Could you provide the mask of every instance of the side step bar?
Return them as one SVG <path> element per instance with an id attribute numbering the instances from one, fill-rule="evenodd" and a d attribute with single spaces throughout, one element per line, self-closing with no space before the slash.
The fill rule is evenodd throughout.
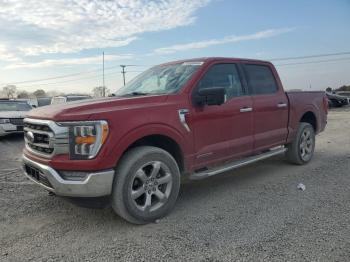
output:
<path id="1" fill-rule="evenodd" d="M 266 159 L 270 157 L 284 153 L 287 149 L 284 147 L 278 147 L 276 148 L 270 150 L 270 151 L 253 156 L 223 165 L 223 166 L 216 167 L 212 169 L 198 172 L 194 173 L 188 177 L 190 178 L 188 179 L 194 180 L 198 180 L 212 176 L 228 171 L 247 165 L 248 165 L 255 162 Z"/>

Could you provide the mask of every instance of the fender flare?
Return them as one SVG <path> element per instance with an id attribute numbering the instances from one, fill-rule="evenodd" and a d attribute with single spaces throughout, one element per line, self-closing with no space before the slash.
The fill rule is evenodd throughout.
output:
<path id="1" fill-rule="evenodd" d="M 153 135 L 160 135 L 165 136 L 171 139 L 176 142 L 182 152 L 183 158 L 190 149 L 190 144 L 185 142 L 185 138 L 179 131 L 167 125 L 156 123 L 152 124 L 148 124 L 140 126 L 126 133 L 118 140 L 113 143 L 113 149 L 110 153 L 114 160 L 115 166 L 117 164 L 124 153 L 128 148 L 131 145 L 135 142 L 145 137 Z"/>

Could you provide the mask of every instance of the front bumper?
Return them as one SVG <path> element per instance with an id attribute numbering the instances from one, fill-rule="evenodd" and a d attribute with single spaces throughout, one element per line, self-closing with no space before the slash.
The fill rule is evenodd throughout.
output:
<path id="1" fill-rule="evenodd" d="M 23 166 L 25 175 L 32 181 L 37 184 L 49 191 L 53 192 L 58 195 L 62 196 L 77 197 L 98 197 L 103 196 L 110 195 L 112 191 L 112 186 L 115 173 L 113 169 L 109 170 L 102 171 L 96 172 L 88 172 L 85 178 L 82 180 L 77 181 L 73 180 L 66 180 L 62 178 L 58 172 L 49 166 L 38 163 L 30 159 L 23 155 Z"/>
<path id="2" fill-rule="evenodd" d="M 22 130 L 18 130 L 19 128 L 17 126 L 10 123 L 6 124 L 0 124 L 0 137 L 3 136 L 10 134 L 21 133 L 23 133 L 23 128 Z"/>

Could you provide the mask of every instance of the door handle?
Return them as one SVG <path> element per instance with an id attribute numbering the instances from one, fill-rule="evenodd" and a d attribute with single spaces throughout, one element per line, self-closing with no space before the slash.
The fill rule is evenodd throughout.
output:
<path id="1" fill-rule="evenodd" d="M 250 107 L 244 107 L 240 109 L 240 112 L 244 113 L 245 112 L 250 112 L 254 110 Z"/>
<path id="2" fill-rule="evenodd" d="M 287 107 L 287 103 L 286 103 L 280 102 L 282 103 L 278 103 L 277 106 L 278 108 L 282 108 Z"/>

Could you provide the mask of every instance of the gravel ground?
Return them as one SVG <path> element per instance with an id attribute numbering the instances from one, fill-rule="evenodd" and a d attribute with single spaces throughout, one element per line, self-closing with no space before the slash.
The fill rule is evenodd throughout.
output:
<path id="1" fill-rule="evenodd" d="M 21 137 L 11 137 L 0 140 L 0 261 L 75 261 L 79 260 L 92 261 L 186 261 L 346 261 L 350 259 L 350 107 L 333 110 L 329 113 L 329 123 L 326 131 L 317 137 L 316 151 L 313 161 L 305 166 L 293 166 L 284 162 L 282 156 L 272 158 L 239 170 L 197 182 L 188 182 L 183 185 L 177 204 L 172 213 L 157 224 L 138 226 L 129 224 L 114 214 L 110 208 L 102 209 L 89 209 L 76 206 L 58 197 L 53 197 L 24 178 L 19 169 L 21 149 L 23 145 Z M 306 191 L 296 190 L 299 182 L 306 184 Z"/>

